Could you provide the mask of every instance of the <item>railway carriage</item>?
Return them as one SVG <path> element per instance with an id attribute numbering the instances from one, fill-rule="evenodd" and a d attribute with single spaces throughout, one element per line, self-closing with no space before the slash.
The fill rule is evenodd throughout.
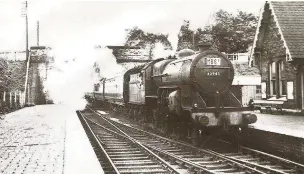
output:
<path id="1" fill-rule="evenodd" d="M 234 70 L 232 64 L 226 56 L 219 52 L 211 50 L 209 44 L 201 44 L 199 52 L 191 52 L 186 54 L 182 54 L 176 58 L 158 59 L 137 67 L 128 70 L 124 75 L 104 80 L 102 84 L 104 91 L 104 102 L 109 103 L 115 108 L 123 106 L 128 115 L 145 122 L 150 123 L 166 132 L 175 134 L 184 138 L 191 133 L 192 139 L 198 144 L 200 132 L 215 132 L 221 128 L 228 130 L 236 130 L 249 124 L 254 123 L 257 119 L 255 115 L 250 113 L 251 108 L 247 107 L 242 107 L 241 103 L 230 90 L 234 76 Z"/>

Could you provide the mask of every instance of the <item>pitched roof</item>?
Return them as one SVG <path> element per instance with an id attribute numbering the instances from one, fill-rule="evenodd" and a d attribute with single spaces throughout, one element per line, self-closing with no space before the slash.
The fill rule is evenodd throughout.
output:
<path id="1" fill-rule="evenodd" d="M 265 5 L 262 9 L 260 14 L 259 21 L 252 51 L 250 56 L 250 60 L 252 60 L 255 47 L 257 43 L 259 30 L 262 24 L 263 12 L 270 9 L 280 33 L 284 42 L 284 45 L 286 49 L 286 53 L 289 57 L 289 60 L 300 58 L 304 58 L 304 1 L 270 1 L 265 3 Z M 269 3 L 269 9 L 265 8 Z"/>
<path id="2" fill-rule="evenodd" d="M 304 58 L 304 1 L 271 1 L 270 4 L 270 8 L 272 7 L 273 10 L 275 15 L 279 26 L 292 58 Z"/>

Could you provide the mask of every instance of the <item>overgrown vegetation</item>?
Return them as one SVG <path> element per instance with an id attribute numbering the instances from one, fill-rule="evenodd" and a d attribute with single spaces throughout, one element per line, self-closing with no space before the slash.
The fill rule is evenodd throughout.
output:
<path id="1" fill-rule="evenodd" d="M 26 71 L 26 62 L 24 61 L 16 61 L 8 60 L 1 58 L 0 59 L 0 91 L 13 91 L 18 90 L 22 91 L 24 90 L 24 86 Z"/>

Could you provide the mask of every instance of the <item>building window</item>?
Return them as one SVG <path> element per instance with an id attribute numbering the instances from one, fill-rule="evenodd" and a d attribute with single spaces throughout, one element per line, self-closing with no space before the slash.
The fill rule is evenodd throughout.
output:
<path id="1" fill-rule="evenodd" d="M 265 99 L 266 99 L 267 95 L 266 94 L 266 89 L 267 87 L 266 82 L 262 82 L 261 85 L 262 98 Z"/>
<path id="2" fill-rule="evenodd" d="M 280 96 L 286 96 L 287 91 L 286 82 L 285 80 L 282 80 L 282 73 L 284 69 L 284 64 L 283 60 L 282 60 L 278 62 L 278 78 L 280 83 L 279 84 L 279 88 L 278 88 L 280 91 Z"/>
<path id="3" fill-rule="evenodd" d="M 261 85 L 257 85 L 256 88 L 256 94 L 261 94 Z"/>
<path id="4" fill-rule="evenodd" d="M 271 62 L 269 65 L 269 74 L 270 90 L 270 96 L 272 96 L 276 95 L 276 62 Z"/>
<path id="5" fill-rule="evenodd" d="M 274 78 L 276 75 L 276 62 L 272 62 L 271 66 L 272 68 L 271 67 L 271 72 L 272 76 L 270 77 Z"/>
<path id="6" fill-rule="evenodd" d="M 288 81 L 287 84 L 287 98 L 290 99 L 294 99 L 293 88 L 293 81 Z"/>
<path id="7" fill-rule="evenodd" d="M 281 61 L 280 62 L 280 71 L 283 71 L 284 69 L 284 64 L 283 60 Z"/>

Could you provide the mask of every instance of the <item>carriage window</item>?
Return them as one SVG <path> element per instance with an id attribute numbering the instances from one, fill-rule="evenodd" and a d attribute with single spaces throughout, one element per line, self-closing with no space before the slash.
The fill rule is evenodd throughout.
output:
<path id="1" fill-rule="evenodd" d="M 99 91 L 99 84 L 95 84 L 94 87 L 94 91 Z"/>

